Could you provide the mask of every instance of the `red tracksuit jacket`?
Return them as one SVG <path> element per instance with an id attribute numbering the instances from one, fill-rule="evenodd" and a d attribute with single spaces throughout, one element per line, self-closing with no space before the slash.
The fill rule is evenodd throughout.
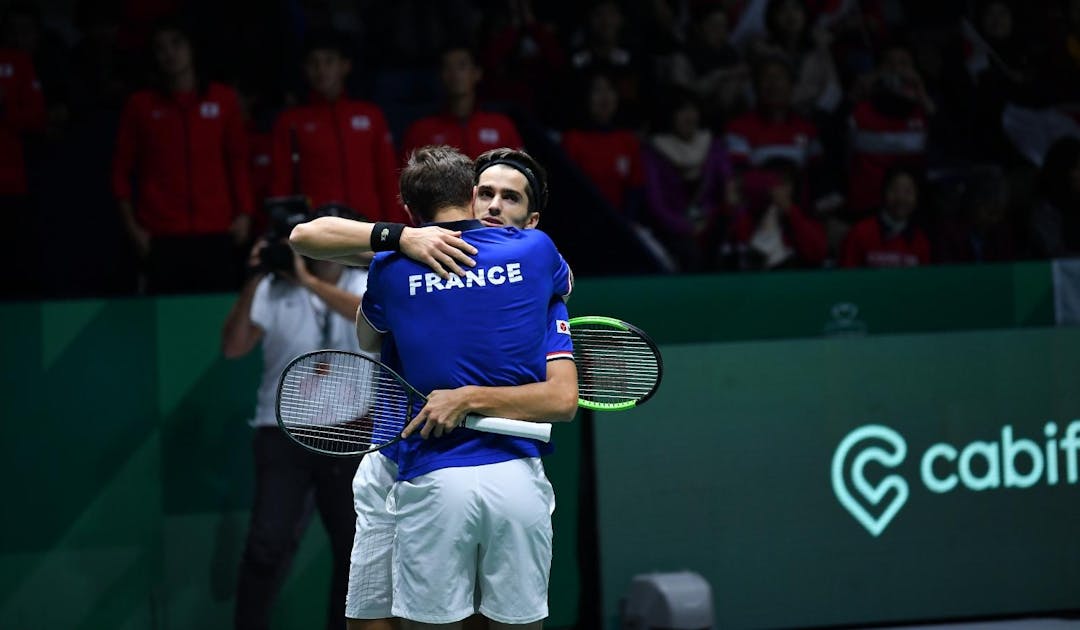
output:
<path id="1" fill-rule="evenodd" d="M 406 160 L 411 151 L 426 145 L 448 145 L 456 148 L 473 159 L 488 150 L 503 147 L 518 149 L 522 148 L 522 140 L 513 122 L 503 114 L 492 112 L 475 111 L 467 118 L 463 120 L 448 113 L 422 118 L 414 122 L 407 130 L 403 145 L 403 156 Z"/>
<path id="2" fill-rule="evenodd" d="M 626 192 L 644 187 L 641 147 L 639 140 L 633 132 L 625 130 L 597 131 L 587 130 L 568 130 L 563 134 L 562 143 L 567 154 L 594 184 L 616 210 L 622 210 Z"/>
<path id="3" fill-rule="evenodd" d="M 807 267 L 819 267 L 828 256 L 828 240 L 824 226 L 814 219 L 808 216 L 796 205 L 792 205 L 784 215 L 781 225 L 784 243 L 793 249 L 798 257 L 798 262 Z M 749 210 L 743 209 L 734 218 L 731 228 L 733 236 L 738 243 L 745 245 L 749 244 L 754 234 L 758 219 Z"/>
<path id="4" fill-rule="evenodd" d="M 912 225 L 901 234 L 888 238 L 879 216 L 872 216 L 859 221 L 850 231 L 844 241 L 841 249 L 840 262 L 841 267 L 906 267 L 930 264 L 931 259 L 930 244 L 928 239 L 921 229 Z"/>
<path id="5" fill-rule="evenodd" d="M 857 217 L 864 217 L 882 204 L 882 186 L 888 169 L 895 164 L 901 163 L 920 167 L 924 164 L 928 134 L 928 117 L 921 108 L 914 109 L 909 116 L 902 118 L 889 117 L 878 111 L 870 101 L 861 101 L 855 105 L 849 122 L 852 148 L 848 205 L 851 213 Z"/>
<path id="6" fill-rule="evenodd" d="M 138 91 L 128 99 L 121 117 L 113 166 L 112 186 L 117 199 L 134 201 L 136 221 L 153 235 L 187 235 L 221 233 L 227 231 L 237 213 L 251 215 L 253 209 L 245 128 L 235 92 L 225 85 L 211 83 L 202 94 L 192 92 L 169 95 L 155 90 Z M 131 179 L 133 174 L 138 186 L 133 198 Z"/>
<path id="7" fill-rule="evenodd" d="M 310 104 L 289 108 L 280 115 L 274 126 L 271 192 L 274 196 L 301 194 L 308 196 L 315 207 L 332 202 L 342 203 L 372 221 L 410 222 L 398 200 L 398 172 L 393 141 L 382 111 L 374 104 L 342 97 L 332 103 L 314 94 Z M 295 147 L 300 161 L 295 165 L 292 158 Z"/>
<path id="8" fill-rule="evenodd" d="M 0 53 L 0 195 L 26 195 L 27 187 L 21 133 L 44 129 L 46 119 L 44 99 L 30 57 L 21 51 L 2 49 Z"/>

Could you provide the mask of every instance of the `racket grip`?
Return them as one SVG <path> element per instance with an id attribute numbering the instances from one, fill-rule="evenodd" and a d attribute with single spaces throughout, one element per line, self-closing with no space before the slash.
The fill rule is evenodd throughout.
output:
<path id="1" fill-rule="evenodd" d="M 502 418 L 477 416 L 470 415 L 466 418 L 465 426 L 479 431 L 517 437 L 536 439 L 546 443 L 550 441 L 552 427 L 551 423 L 532 422 Z"/>

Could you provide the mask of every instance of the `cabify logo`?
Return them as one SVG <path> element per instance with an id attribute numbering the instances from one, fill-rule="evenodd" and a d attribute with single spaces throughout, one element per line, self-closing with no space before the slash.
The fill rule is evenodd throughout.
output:
<path id="1" fill-rule="evenodd" d="M 973 441 L 960 448 L 945 442 L 933 444 L 923 452 L 919 464 L 920 479 L 928 491 L 939 494 L 948 493 L 961 485 L 974 492 L 1002 488 L 1029 488 L 1043 480 L 1050 486 L 1060 484 L 1063 467 L 1065 484 L 1079 483 L 1078 456 L 1080 449 L 1080 420 L 1073 420 L 1059 437 L 1057 424 L 1049 421 L 1043 428 L 1044 441 L 1041 445 L 1030 439 L 1014 437 L 1013 427 L 1007 424 L 1000 429 L 1000 441 Z M 871 464 L 888 469 L 898 468 L 905 460 L 908 448 L 905 439 L 896 431 L 884 425 L 871 424 L 854 429 L 840 443 L 834 453 L 831 467 L 832 487 L 842 506 L 874 536 L 879 536 L 896 516 L 909 497 L 909 484 L 900 474 L 888 474 L 872 482 L 881 473 L 866 468 Z"/>

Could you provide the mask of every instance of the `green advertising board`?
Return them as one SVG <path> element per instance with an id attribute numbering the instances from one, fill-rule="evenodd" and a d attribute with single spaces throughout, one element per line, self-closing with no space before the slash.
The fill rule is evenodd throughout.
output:
<path id="1" fill-rule="evenodd" d="M 810 340 L 666 345 L 664 386 L 650 403 L 613 421 L 595 420 L 599 515 L 605 626 L 616 628 L 620 598 L 636 573 L 694 570 L 711 582 L 718 628 L 768 628 L 893 622 L 1003 615 L 1080 609 L 1080 485 L 1077 477 L 1080 419 L 1080 329 L 1033 329 L 827 338 Z"/>
<path id="2" fill-rule="evenodd" d="M 1053 293 L 1046 263 L 913 270 L 583 279 L 570 302 L 571 315 L 605 314 L 636 323 L 663 345 L 668 370 L 658 396 L 640 410 L 595 418 L 604 616 L 612 625 L 619 595 L 633 572 L 694 568 L 713 581 L 720 620 L 734 627 L 897 619 L 1075 607 L 1053 580 L 1077 582 L 1076 543 L 1061 539 L 1057 523 L 1077 522 L 1069 473 L 1070 414 L 1079 414 L 1066 385 L 1077 343 L 1069 331 L 1023 330 L 1053 323 Z M 258 355 L 232 362 L 220 358 L 217 335 L 234 297 L 226 295 L 2 304 L 0 416 L 7 431 L 0 452 L 7 492 L 0 534 L 0 628 L 230 628 L 236 574 L 251 498 L 250 416 L 259 374 Z M 544 463 L 558 495 L 549 628 L 592 627 L 579 613 L 591 584 L 578 559 L 592 557 L 592 549 L 578 549 L 582 462 L 581 423 L 556 427 L 556 453 Z M 276 628 L 321 626 L 330 561 L 326 541 L 316 521 L 303 542 L 274 614 Z M 998 462 L 1003 487 L 981 490 L 982 441 L 1002 443 L 1006 425 L 1016 467 L 1008 485 L 1004 458 Z M 1050 484 L 1046 455 L 1039 483 L 1026 487 L 1029 446 L 1024 439 L 1057 454 L 1057 483 Z M 972 582 L 955 598 L 919 591 L 920 570 L 941 585 L 947 576 Z M 840 466 L 848 500 L 833 490 L 830 474 L 834 453 L 853 434 Z M 931 451 L 930 484 L 922 482 L 921 460 Z"/>

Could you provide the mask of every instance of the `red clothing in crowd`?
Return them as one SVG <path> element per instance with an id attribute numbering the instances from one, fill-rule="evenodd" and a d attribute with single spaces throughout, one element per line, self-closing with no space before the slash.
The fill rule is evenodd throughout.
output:
<path id="1" fill-rule="evenodd" d="M 245 127 L 235 91 L 225 85 L 210 83 L 204 93 L 189 92 L 169 95 L 152 89 L 136 92 L 127 101 L 120 121 L 112 174 L 112 186 L 116 198 L 133 202 L 137 222 L 153 236 L 226 233 L 237 214 L 251 214 L 253 210 Z M 133 174 L 139 189 L 133 193 L 131 179 Z"/>
<path id="2" fill-rule="evenodd" d="M 810 162 L 820 156 L 821 149 L 816 128 L 811 122 L 793 113 L 779 120 L 772 120 L 757 110 L 753 110 L 731 121 L 727 127 L 725 139 L 729 153 L 736 166 L 760 166 L 771 159 L 780 158 L 793 162 L 801 169 L 806 169 Z"/>
<path id="3" fill-rule="evenodd" d="M 615 209 L 622 210 L 626 192 L 644 187 L 640 141 L 635 134 L 626 130 L 602 131 L 569 130 L 563 134 L 562 143 L 567 154 L 594 184 Z"/>
<path id="4" fill-rule="evenodd" d="M 280 115 L 274 126 L 273 141 L 271 195 L 276 196 L 303 194 L 309 197 L 314 208 L 331 202 L 342 203 L 371 221 L 410 222 L 398 200 L 398 173 L 393 141 L 382 111 L 374 104 L 342 97 L 332 103 L 316 95 L 312 95 L 310 104 L 289 108 Z M 292 158 L 295 149 L 300 161 L 295 165 Z M 294 181 L 294 169 L 297 173 L 299 181 Z"/>
<path id="5" fill-rule="evenodd" d="M 912 225 L 899 234 L 891 237 L 887 237 L 887 229 L 879 216 L 872 216 L 864 219 L 856 224 L 848 234 L 842 246 L 840 265 L 844 267 L 905 267 L 923 265 L 930 263 L 930 242 L 921 229 Z"/>
<path id="6" fill-rule="evenodd" d="M 24 195 L 28 193 L 21 134 L 44 129 L 46 120 L 44 98 L 29 55 L 17 50 L 1 49 L 0 54 L 0 195 Z"/>
<path id="7" fill-rule="evenodd" d="M 481 98 L 489 97 L 493 100 L 513 103 L 534 114 L 547 103 L 552 86 L 565 65 L 565 56 L 556 32 L 551 26 L 540 21 L 532 21 L 522 24 L 512 24 L 486 38 L 487 46 L 483 53 L 484 80 L 479 85 Z"/>
<path id="8" fill-rule="evenodd" d="M 793 250 L 801 266 L 820 266 L 825 260 L 828 254 L 828 240 L 824 226 L 819 222 L 809 217 L 796 205 L 791 205 L 783 214 L 780 221 L 783 240 L 784 244 Z M 737 243 L 748 246 L 757 229 L 759 217 L 744 209 L 735 215 L 731 227 L 732 233 Z"/>
<path id="9" fill-rule="evenodd" d="M 852 158 L 849 173 L 850 180 L 848 205 L 853 215 L 857 217 L 864 216 L 882 203 L 882 187 L 886 171 L 895 164 L 901 163 L 920 166 L 924 160 L 927 137 L 927 116 L 921 108 L 914 108 L 909 116 L 901 118 L 887 116 L 878 111 L 870 101 L 862 101 L 856 104 L 851 116 Z"/>
<path id="10" fill-rule="evenodd" d="M 500 113 L 476 111 L 464 120 L 447 113 L 421 118 L 410 125 L 405 135 L 403 146 L 403 156 L 405 160 L 413 150 L 428 145 L 448 145 L 458 149 L 473 159 L 488 150 L 503 147 L 521 149 L 523 144 L 515 125 L 508 117 Z"/>

